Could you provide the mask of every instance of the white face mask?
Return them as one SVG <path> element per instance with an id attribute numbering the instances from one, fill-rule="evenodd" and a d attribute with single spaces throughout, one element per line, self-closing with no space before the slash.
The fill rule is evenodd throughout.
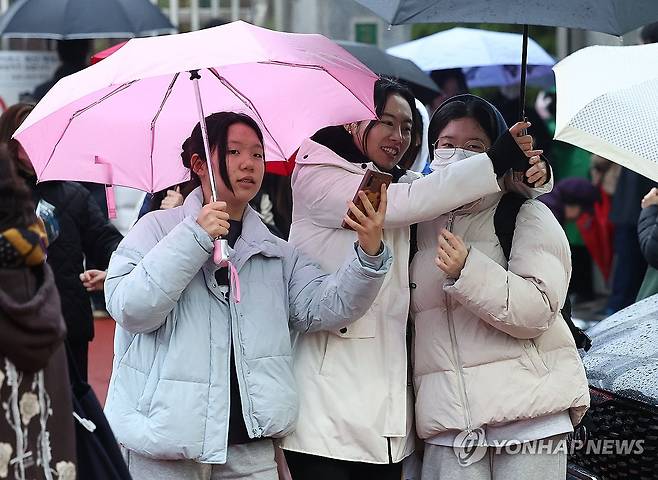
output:
<path id="1" fill-rule="evenodd" d="M 434 158 L 431 164 L 431 169 L 434 171 L 447 167 L 447 166 L 465 159 L 480 154 L 480 153 L 460 148 L 438 148 L 434 150 Z M 478 205 L 483 199 L 479 199 L 462 206 L 456 210 L 466 211 Z M 451 158 L 441 158 L 449 156 Z"/>
<path id="2" fill-rule="evenodd" d="M 438 148 L 434 150 L 434 158 L 432 164 L 437 167 L 446 166 L 476 155 L 479 155 L 480 153 L 460 148 Z"/>

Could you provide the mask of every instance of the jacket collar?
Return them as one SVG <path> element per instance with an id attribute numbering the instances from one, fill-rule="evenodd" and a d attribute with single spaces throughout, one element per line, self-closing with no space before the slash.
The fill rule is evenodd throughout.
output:
<path id="1" fill-rule="evenodd" d="M 271 233 L 265 225 L 256 211 L 248 205 L 243 215 L 242 222 L 242 232 L 235 244 L 235 248 L 229 248 L 230 257 L 238 272 L 250 257 L 260 254 L 266 257 L 279 258 L 286 256 L 280 244 L 281 241 Z M 198 187 L 191 192 L 185 200 L 182 207 L 183 211 L 185 217 L 190 216 L 196 218 L 202 207 L 203 197 L 201 187 Z"/>
<path id="2" fill-rule="evenodd" d="M 358 167 L 355 172 L 361 173 L 367 168 L 378 171 L 382 171 L 361 152 L 356 146 L 350 134 L 348 134 L 342 126 L 331 126 L 320 130 L 308 141 L 323 147 L 344 162 L 353 164 Z M 405 175 L 406 170 L 396 165 L 391 171 L 385 171 L 393 176 L 393 182 L 396 183 Z M 296 159 L 296 163 L 309 164 L 303 160 L 309 160 L 305 156 L 309 157 L 312 155 L 308 152 L 303 152 L 301 147 Z"/>

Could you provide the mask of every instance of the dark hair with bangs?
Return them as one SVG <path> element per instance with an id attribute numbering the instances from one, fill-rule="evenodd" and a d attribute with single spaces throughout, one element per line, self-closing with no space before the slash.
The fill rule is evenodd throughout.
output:
<path id="1" fill-rule="evenodd" d="M 218 154 L 220 177 L 228 189 L 233 193 L 233 188 L 230 182 L 226 162 L 226 158 L 228 151 L 228 131 L 230 126 L 236 124 L 243 124 L 251 128 L 256 134 L 264 149 L 264 141 L 262 131 L 256 122 L 249 116 L 245 114 L 232 112 L 217 112 L 206 117 L 206 122 L 210 152 L 217 150 Z M 181 155 L 184 166 L 191 169 L 191 157 L 195 152 L 205 163 L 206 159 L 205 152 L 201 130 L 200 123 L 197 123 L 192 132 L 191 136 L 183 143 L 182 148 L 183 151 Z M 192 178 L 198 180 L 196 175 L 192 170 Z M 263 153 L 263 162 L 265 158 Z"/>
<path id="2" fill-rule="evenodd" d="M 386 77 L 380 77 L 376 82 L 374 88 L 374 99 L 375 109 L 378 119 L 383 115 L 387 100 L 390 96 L 395 94 L 399 95 L 406 100 L 412 113 L 412 122 L 415 121 L 416 115 L 414 115 L 415 109 L 415 99 L 411 91 L 405 86 L 393 79 Z M 367 151 L 367 138 L 373 127 L 377 124 L 378 120 L 371 120 L 364 130 L 359 140 L 364 152 Z"/>

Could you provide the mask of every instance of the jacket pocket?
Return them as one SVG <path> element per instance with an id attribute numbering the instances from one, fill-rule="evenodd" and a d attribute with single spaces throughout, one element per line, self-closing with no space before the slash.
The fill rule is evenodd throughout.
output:
<path id="1" fill-rule="evenodd" d="M 543 376 L 549 373 L 549 370 L 539 352 L 534 340 L 528 339 L 523 342 L 524 351 L 525 351 L 530 361 L 539 375 Z"/>
<path id="2" fill-rule="evenodd" d="M 160 357 L 163 350 L 159 342 L 156 334 L 155 344 L 156 348 L 151 367 L 147 373 L 147 377 L 143 391 L 137 402 L 137 410 L 143 414 L 147 414 L 150 408 L 151 402 L 159 381 L 161 360 Z"/>
<path id="3" fill-rule="evenodd" d="M 365 315 L 347 326 L 333 332 L 338 336 L 346 339 L 353 338 L 359 339 L 368 338 L 374 338 L 376 335 L 376 330 L 377 316 L 379 311 L 376 303 L 373 303 L 372 305 Z"/>

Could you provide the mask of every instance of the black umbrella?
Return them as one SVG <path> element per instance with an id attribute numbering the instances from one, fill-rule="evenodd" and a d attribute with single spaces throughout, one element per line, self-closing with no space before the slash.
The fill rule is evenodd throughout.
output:
<path id="1" fill-rule="evenodd" d="M 412 91 L 416 97 L 424 103 L 430 103 L 440 92 L 440 90 L 434 81 L 411 60 L 400 58 L 389 54 L 373 45 L 361 43 L 344 41 L 337 41 L 338 44 L 359 60 L 374 72 L 378 74 L 396 78 L 406 84 Z"/>
<path id="2" fill-rule="evenodd" d="M 126 38 L 173 33 L 177 31 L 159 8 L 148 0 L 16 0 L 0 19 L 0 36 L 15 38 L 42 38 L 62 40 L 71 39 L 114 38 Z"/>
<path id="3" fill-rule="evenodd" d="M 521 89 L 521 119 L 524 115 L 523 106 L 525 102 L 525 77 L 527 62 L 528 24 L 585 29 L 616 35 L 621 35 L 633 29 L 658 20 L 658 0 L 456 0 L 355 0 L 386 20 L 392 25 L 412 23 L 439 23 L 454 22 L 477 23 L 507 23 L 524 25 Z"/>

